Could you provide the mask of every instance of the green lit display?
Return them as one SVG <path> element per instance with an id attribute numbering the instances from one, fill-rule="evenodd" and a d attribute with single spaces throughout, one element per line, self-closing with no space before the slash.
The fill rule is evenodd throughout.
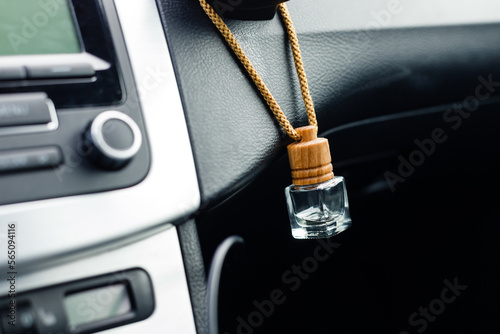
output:
<path id="1" fill-rule="evenodd" d="M 115 284 L 99 288 L 83 291 L 66 296 L 64 303 L 68 319 L 69 326 L 73 329 L 80 326 L 112 318 L 130 313 L 132 309 L 128 293 L 124 284 Z"/>
<path id="2" fill-rule="evenodd" d="M 67 0 L 0 0 L 0 56 L 17 55 L 32 55 L 77 53 L 81 52 L 80 42 L 70 6 Z"/>

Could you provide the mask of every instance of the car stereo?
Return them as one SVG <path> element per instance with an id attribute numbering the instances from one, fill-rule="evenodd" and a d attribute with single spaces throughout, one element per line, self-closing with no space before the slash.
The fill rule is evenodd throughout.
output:
<path id="1" fill-rule="evenodd" d="M 147 175 L 150 159 L 147 138 L 136 89 L 119 24 L 112 1 L 102 0 L 25 0 L 25 1 L 0 1 L 0 205 L 79 194 L 98 192 L 127 187 L 138 183 Z"/>

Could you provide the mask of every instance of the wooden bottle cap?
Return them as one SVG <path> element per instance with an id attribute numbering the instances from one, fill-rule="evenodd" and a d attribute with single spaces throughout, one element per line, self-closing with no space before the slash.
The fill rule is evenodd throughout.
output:
<path id="1" fill-rule="evenodd" d="M 331 162 L 331 155 L 328 140 L 324 138 L 317 138 L 317 128 L 314 126 L 307 126 L 296 129 L 302 139 L 300 142 L 296 142 L 291 144 L 287 147 L 293 182 L 294 185 L 308 185 L 323 182 L 334 178 L 333 169 Z"/>

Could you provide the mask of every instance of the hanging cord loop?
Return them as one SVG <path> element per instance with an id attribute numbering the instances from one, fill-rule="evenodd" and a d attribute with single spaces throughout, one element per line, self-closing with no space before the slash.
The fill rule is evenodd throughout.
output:
<path id="1" fill-rule="evenodd" d="M 202 8 L 214 24 L 242 64 L 248 73 L 279 123 L 289 137 L 297 141 L 301 141 L 301 137 L 290 123 L 273 96 L 241 47 L 234 35 L 222 19 L 212 7 L 204 0 L 199 0 Z M 287 8 L 285 4 L 281 3 L 279 7 L 281 15 L 286 27 L 292 49 L 294 61 L 300 84 L 302 95 L 306 109 L 309 125 L 317 127 L 317 121 L 313 102 L 309 90 L 298 41 L 297 35 Z"/>

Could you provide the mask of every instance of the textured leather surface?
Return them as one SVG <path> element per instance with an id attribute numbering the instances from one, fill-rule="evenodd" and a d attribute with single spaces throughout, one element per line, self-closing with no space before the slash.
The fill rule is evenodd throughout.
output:
<path id="1" fill-rule="evenodd" d="M 197 332 L 199 334 L 208 334 L 206 291 L 206 278 L 203 260 L 197 231 L 195 222 L 192 220 L 179 225 L 178 230 L 179 237 L 190 294 L 193 311 Z"/>
<path id="2" fill-rule="evenodd" d="M 390 17 L 386 17 L 388 1 L 292 0 L 288 5 L 298 33 L 312 96 L 315 102 L 321 133 L 338 126 L 367 118 L 464 101 L 467 96 L 474 95 L 479 76 L 493 75 L 493 79 L 500 80 L 500 13 L 496 23 L 480 23 L 483 14 L 485 21 L 491 21 L 491 11 L 483 10 L 488 6 L 495 6 L 493 2 L 484 0 L 462 4 L 447 0 L 423 1 L 421 6 L 401 0 L 406 11 Z M 157 0 L 176 71 L 189 129 L 199 176 L 202 200 L 205 205 L 216 203 L 233 194 L 279 157 L 285 155 L 285 146 L 291 142 L 282 131 L 244 71 L 200 8 L 197 0 Z M 255 22 L 228 20 L 229 25 L 293 125 L 301 126 L 307 123 L 291 55 L 280 19 L 277 15 L 273 20 Z M 448 11 L 434 12 L 437 7 L 448 8 Z"/>

